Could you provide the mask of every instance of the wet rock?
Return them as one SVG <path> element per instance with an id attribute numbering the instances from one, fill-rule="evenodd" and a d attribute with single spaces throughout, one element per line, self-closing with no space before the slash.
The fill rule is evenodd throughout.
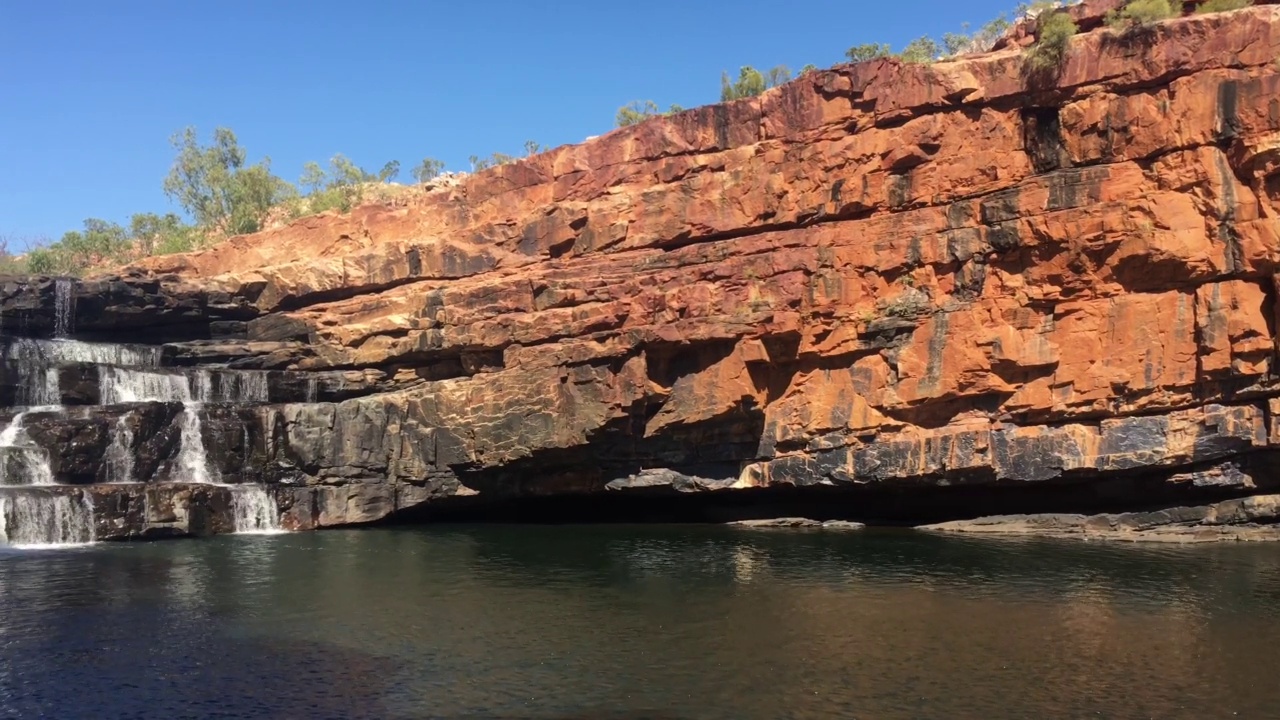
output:
<path id="1" fill-rule="evenodd" d="M 840 531 L 848 531 L 865 529 L 865 524 L 856 522 L 836 520 L 821 521 L 798 517 L 787 517 L 781 518 L 743 520 L 726 523 L 731 526 L 758 529 L 782 529 L 793 528 L 816 529 Z"/>
<path id="2" fill-rule="evenodd" d="M 1069 514 L 1039 514 L 995 516 L 920 526 L 920 530 L 998 536 L 1036 536 L 1143 542 L 1200 542 L 1226 540 L 1271 541 L 1280 539 L 1280 495 L 1258 495 L 1194 507 L 1174 507 L 1156 511 L 1093 515 Z"/>

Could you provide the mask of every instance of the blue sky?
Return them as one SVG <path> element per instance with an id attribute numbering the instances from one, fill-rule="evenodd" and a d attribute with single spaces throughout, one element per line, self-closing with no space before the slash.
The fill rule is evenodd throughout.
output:
<path id="1" fill-rule="evenodd" d="M 519 154 L 526 139 L 550 146 L 576 142 L 611 129 L 617 108 L 634 98 L 690 107 L 718 100 L 720 74 L 742 65 L 834 65 L 854 43 L 887 42 L 897 49 L 914 37 L 959 30 L 963 21 L 978 26 L 1014 5 L 998 0 L 797 1 L 650 0 L 636 3 L 526 0 L 413 1 L 157 0 L 0 2 L 0 237 L 10 237 L 12 250 L 41 237 L 55 239 L 90 216 L 125 223 L 131 213 L 177 211 L 160 189 L 174 154 L 167 138 L 185 126 L 195 125 L 205 143 L 216 125 L 232 127 L 253 160 L 270 155 L 274 172 L 296 182 L 303 163 L 342 153 L 372 172 L 394 158 L 407 170 L 424 157 L 440 158 L 452 170 L 466 170 L 470 155 Z"/>

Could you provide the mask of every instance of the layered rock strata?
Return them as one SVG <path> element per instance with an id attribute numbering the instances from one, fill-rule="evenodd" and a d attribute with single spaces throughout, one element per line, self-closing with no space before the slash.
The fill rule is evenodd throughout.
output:
<path id="1" fill-rule="evenodd" d="M 1073 37 L 1063 65 L 1048 75 L 1029 73 L 1017 47 L 927 66 L 886 59 L 815 72 L 756 98 L 689 110 L 443 184 L 411 203 L 316 216 L 194 254 L 151 258 L 116 276 L 77 285 L 77 338 L 126 337 L 162 348 L 164 366 L 268 371 L 273 390 L 266 404 L 224 411 L 222 463 L 272 487 L 289 527 L 307 528 L 518 505 L 533 510 L 561 498 L 584 520 L 667 499 L 705 508 L 720 502 L 758 517 L 797 515 L 917 524 L 1008 513 L 1117 513 L 1197 506 L 1275 492 L 1280 443 L 1275 321 L 1280 245 L 1280 8 L 1271 5 L 1193 16 L 1122 34 L 1099 28 Z M 39 337 L 55 329 L 54 282 L 31 278 L 0 287 L 4 331 Z M 69 400 L 95 392 L 69 369 L 61 391 Z M 1104 2 L 1073 9 L 1084 28 L 1097 27 Z M 14 384 L 0 367 L 0 398 Z"/>

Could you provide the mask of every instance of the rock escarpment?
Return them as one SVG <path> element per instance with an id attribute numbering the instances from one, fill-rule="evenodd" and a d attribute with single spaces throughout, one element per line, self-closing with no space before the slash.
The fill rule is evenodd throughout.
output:
<path id="1" fill-rule="evenodd" d="M 149 259 L 119 276 L 76 286 L 76 338 L 127 338 L 161 347 L 163 366 L 265 372 L 270 396 L 254 405 L 208 406 L 218 462 L 271 488 L 287 527 L 304 528 L 485 509 L 527 519 L 562 512 L 584 520 L 628 512 L 721 517 L 796 515 L 921 524 L 1009 513 L 1120 513 L 1197 506 L 1276 492 L 1280 439 L 1275 323 L 1280 246 L 1280 9 L 1270 5 L 1170 21 L 1122 35 L 1099 28 L 1076 36 L 1054 76 L 1029 75 L 1016 48 L 927 66 L 886 59 L 812 73 L 756 98 L 686 111 L 450 182 L 410 204 L 317 216 L 194 254 Z M 0 297 L 5 330 L 38 337 L 55 329 L 53 282 L 39 279 L 4 284 Z M 1096 26 L 1104 3 L 1074 9 L 1085 28 Z M 68 440 L 90 456 L 104 440 Z M 1251 511 L 1239 522 L 1268 523 L 1275 517 Z M 92 379 L 62 393 L 93 395 Z"/>

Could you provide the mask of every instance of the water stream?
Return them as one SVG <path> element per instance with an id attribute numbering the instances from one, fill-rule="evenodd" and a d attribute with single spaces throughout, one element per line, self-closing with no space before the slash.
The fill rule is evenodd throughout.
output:
<path id="1" fill-rule="evenodd" d="M 70 281 L 57 281 L 57 338 L 52 340 L 9 338 L 3 344 L 3 358 L 16 364 L 21 378 L 15 414 L 0 433 L 0 488 L 5 488 L 0 520 L 6 530 L 0 542 L 22 546 L 57 545 L 93 542 L 93 508 L 89 493 L 27 492 L 26 487 L 59 485 L 49 459 L 56 448 L 41 448 L 33 439 L 26 425 L 35 413 L 54 413 L 73 425 L 83 416 L 68 416 L 62 402 L 59 369 L 74 364 L 95 366 L 100 407 L 149 402 L 181 403 L 178 447 L 170 462 L 170 482 L 220 485 L 230 493 L 232 522 L 236 532 L 265 533 L 278 531 L 278 509 L 270 492 L 259 485 L 222 484 L 205 447 L 204 413 L 206 403 L 235 404 L 265 403 L 269 397 L 265 372 L 222 370 L 162 368 L 160 348 L 82 342 L 64 337 L 74 331 L 74 287 Z M 110 441 L 103 451 L 104 476 L 109 484 L 147 482 L 154 478 L 137 477 L 135 453 L 139 442 L 127 410 L 110 425 Z M 93 421 L 92 407 L 82 419 Z"/>
<path id="2" fill-rule="evenodd" d="M 15 548 L 32 548 L 83 545 L 95 542 L 95 532 L 92 500 L 88 492 L 78 491 L 72 494 L 52 493 L 31 494 L 9 493 L 0 498 L 0 541 Z"/>
<path id="3" fill-rule="evenodd" d="M 55 337 L 66 337 L 73 333 L 75 328 L 75 281 L 68 278 L 57 278 L 55 282 Z"/>

